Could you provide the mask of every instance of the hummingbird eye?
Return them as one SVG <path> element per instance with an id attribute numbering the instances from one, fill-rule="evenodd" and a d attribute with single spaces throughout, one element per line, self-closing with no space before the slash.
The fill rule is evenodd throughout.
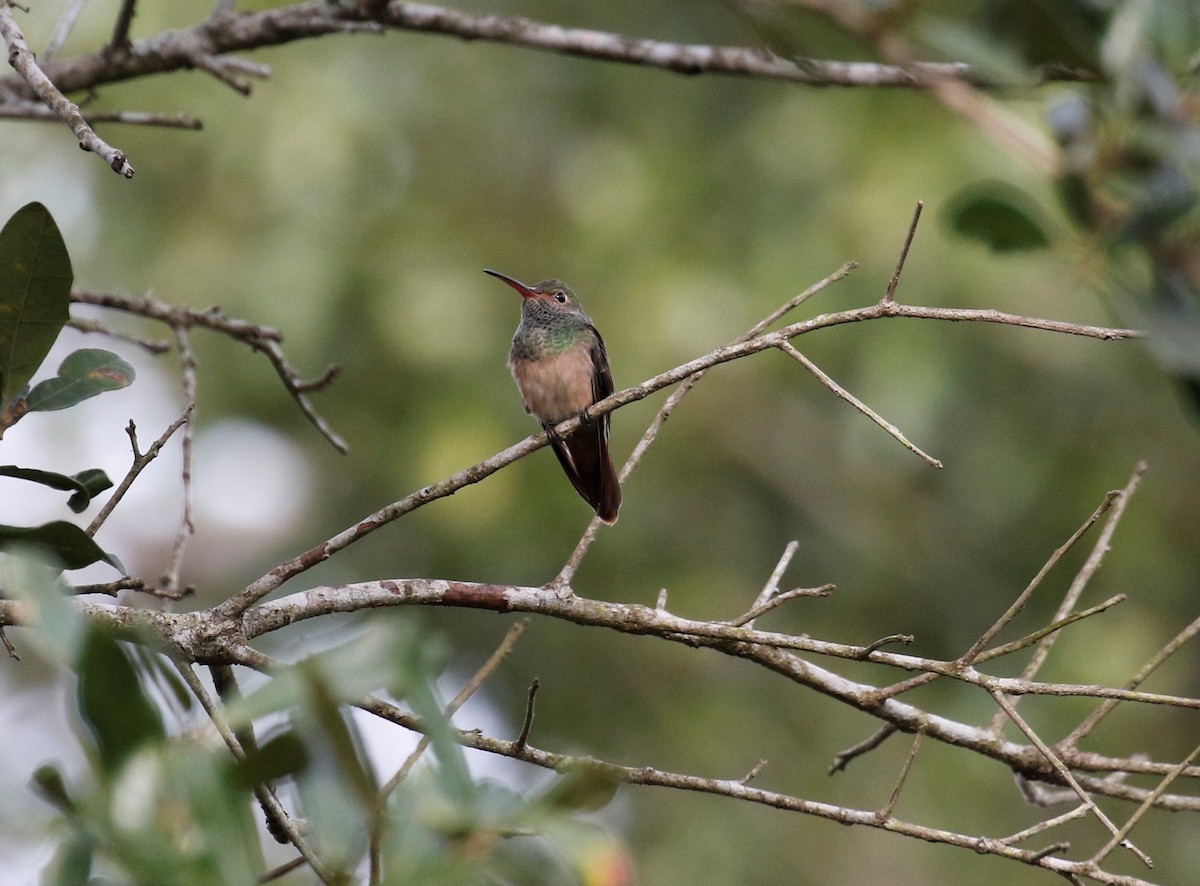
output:
<path id="1" fill-rule="evenodd" d="M 559 290 L 554 293 L 554 297 L 557 302 L 561 304 L 567 304 L 568 298 L 564 291 Z"/>

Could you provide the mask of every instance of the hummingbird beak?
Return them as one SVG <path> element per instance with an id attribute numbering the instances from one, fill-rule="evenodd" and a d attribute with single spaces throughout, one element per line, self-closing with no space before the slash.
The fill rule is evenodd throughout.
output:
<path id="1" fill-rule="evenodd" d="M 509 285 L 514 289 L 524 298 L 532 298 L 536 297 L 536 293 L 529 287 L 525 284 L 509 276 L 494 270 L 488 269 L 484 269 L 484 273 L 488 274 L 501 280 Z"/>

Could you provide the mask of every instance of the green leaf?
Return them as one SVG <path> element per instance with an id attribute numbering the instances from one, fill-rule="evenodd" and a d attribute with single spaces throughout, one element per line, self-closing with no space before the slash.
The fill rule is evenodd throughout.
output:
<path id="1" fill-rule="evenodd" d="M 542 795 L 542 801 L 554 808 L 573 811 L 597 811 L 610 803 L 622 782 L 618 768 L 599 764 L 583 764 L 569 770 Z"/>
<path id="2" fill-rule="evenodd" d="M 69 795 L 60 769 L 55 764 L 43 764 L 34 771 L 31 781 L 34 788 L 43 798 L 61 811 L 69 813 L 75 811 L 75 804 Z"/>
<path id="3" fill-rule="evenodd" d="M 40 203 L 29 203 L 13 215 L 0 233 L 0 407 L 9 402 L 26 384 L 40 365 L 68 319 L 70 289 L 73 277 L 69 256 L 63 239 L 49 211 Z"/>
<path id="4" fill-rule="evenodd" d="M 53 552 L 63 569 L 79 569 L 96 562 L 106 562 L 123 572 L 124 568 L 115 556 L 104 551 L 79 526 L 63 521 L 55 521 L 35 527 L 17 527 L 0 524 L 0 552 L 14 545 L 33 545 L 43 547 Z"/>
<path id="5" fill-rule="evenodd" d="M 984 186 L 976 186 L 961 192 L 952 200 L 944 215 L 953 229 L 963 236 L 980 242 L 997 252 L 1019 251 L 1047 247 L 1050 241 L 1035 205 L 1024 193 L 1012 187 L 997 183 Z"/>
<path id="6" fill-rule="evenodd" d="M 81 831 L 73 834 L 61 844 L 43 877 L 42 883 L 48 886 L 88 886 L 94 852 L 93 840 L 86 834 Z"/>
<path id="7" fill-rule="evenodd" d="M 68 501 L 68 506 L 76 513 L 82 512 L 88 506 L 95 495 L 114 485 L 102 469 L 89 469 L 72 476 L 37 469 L 23 468 L 13 465 L 0 465 L 0 475 L 42 484 L 54 489 L 72 491 L 73 494 Z"/>
<path id="8" fill-rule="evenodd" d="M 104 629 L 94 625 L 88 632 L 77 667 L 79 710 L 96 743 L 102 765 L 110 773 L 117 771 L 133 752 L 146 742 L 163 740 L 165 731 L 158 709 L 145 693 L 137 672 L 117 641 Z"/>
<path id="9" fill-rule="evenodd" d="M 34 627 L 31 636 L 40 655 L 52 662 L 75 662 L 84 636 L 85 624 L 59 578 L 60 566 L 46 550 L 17 540 L 4 547 L 6 554 L 0 562 L 0 577 L 6 594 L 27 603 L 35 612 Z"/>
<path id="10" fill-rule="evenodd" d="M 26 398 L 29 411 L 53 411 L 67 408 L 101 393 L 126 387 L 134 380 L 135 374 L 133 367 L 114 353 L 101 349 L 80 349 L 68 355 L 61 364 L 56 377 L 41 382 L 34 386 Z"/>
<path id="11" fill-rule="evenodd" d="M 265 782 L 272 782 L 301 771 L 308 765 L 308 754 L 302 739 L 293 731 L 289 729 L 269 739 L 258 748 L 248 751 L 244 759 L 235 763 L 233 769 L 234 783 L 243 788 L 249 788 Z"/>

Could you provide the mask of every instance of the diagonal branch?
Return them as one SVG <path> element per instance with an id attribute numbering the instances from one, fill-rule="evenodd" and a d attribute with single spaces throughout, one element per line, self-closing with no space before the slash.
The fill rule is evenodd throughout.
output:
<path id="1" fill-rule="evenodd" d="M 39 66 L 11 12 L 10 0 L 0 0 L 0 35 L 6 44 L 8 61 L 36 96 L 64 122 L 71 128 L 83 150 L 96 153 L 118 174 L 128 179 L 133 177 L 134 170 L 123 153 L 99 138 L 83 116 L 78 106 L 67 98 Z"/>
<path id="2" fill-rule="evenodd" d="M 883 301 L 871 306 L 820 315 L 750 339 L 721 347 L 595 403 L 588 411 L 592 420 L 715 366 L 777 347 L 803 334 L 840 325 L 897 317 L 983 323 L 1022 327 L 1105 340 L 1125 340 L 1143 336 L 1138 330 L 1099 327 L 1021 316 L 993 310 L 943 308 L 908 305 Z M 511 463 L 547 445 L 551 432 L 565 438 L 578 430 L 582 419 L 575 417 L 561 422 L 551 430 L 535 434 L 475 465 L 425 487 L 372 513 L 343 531 L 290 560 L 278 565 L 221 605 L 220 612 L 227 617 L 239 613 L 292 578 L 304 572 L 381 527 L 425 505 L 482 480 Z"/>

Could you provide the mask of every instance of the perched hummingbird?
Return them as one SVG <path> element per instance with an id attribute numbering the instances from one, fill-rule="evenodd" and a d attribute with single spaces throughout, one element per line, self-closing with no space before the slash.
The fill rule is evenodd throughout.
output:
<path id="1" fill-rule="evenodd" d="M 514 288 L 522 297 L 521 319 L 513 338 L 508 364 L 522 396 L 526 411 L 538 419 L 550 436 L 550 442 L 561 465 L 577 491 L 605 523 L 616 523 L 622 496 L 608 447 L 609 415 L 585 419 L 577 432 L 564 439 L 553 432 L 553 426 L 564 420 L 584 413 L 589 406 L 613 393 L 614 386 L 603 339 L 571 290 L 558 279 L 548 279 L 531 287 L 498 271 L 484 270 Z"/>

